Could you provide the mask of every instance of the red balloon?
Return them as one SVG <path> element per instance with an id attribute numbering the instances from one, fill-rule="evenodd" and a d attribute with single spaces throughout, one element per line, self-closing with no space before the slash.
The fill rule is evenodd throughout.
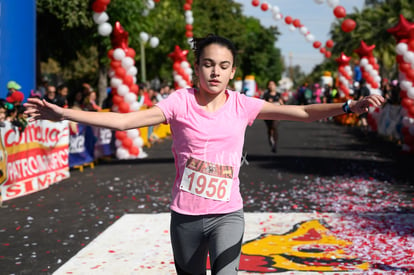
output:
<path id="1" fill-rule="evenodd" d="M 121 61 L 116 60 L 112 60 L 110 64 L 112 69 L 113 69 L 115 72 L 116 68 L 123 66 L 122 65 Z"/>
<path id="2" fill-rule="evenodd" d="M 268 4 L 267 3 L 263 3 L 261 6 L 262 11 L 267 11 L 268 9 Z"/>
<path id="3" fill-rule="evenodd" d="M 110 49 L 107 54 L 108 56 L 108 58 L 113 59 L 113 55 L 114 49 Z"/>
<path id="4" fill-rule="evenodd" d="M 409 70 L 405 72 L 406 78 L 412 82 L 414 82 L 414 70 L 410 68 Z"/>
<path id="5" fill-rule="evenodd" d="M 326 50 L 325 48 L 320 48 L 320 53 L 325 54 Z"/>
<path id="6" fill-rule="evenodd" d="M 126 70 L 121 66 L 120 66 L 116 68 L 115 71 L 116 76 L 121 79 L 125 77 L 126 73 Z"/>
<path id="7" fill-rule="evenodd" d="M 189 24 L 185 24 L 187 25 L 185 27 L 187 31 L 192 31 L 193 29 L 193 25 Z"/>
<path id="8" fill-rule="evenodd" d="M 406 97 L 402 99 L 401 102 L 401 106 L 405 108 L 406 109 L 410 108 L 409 107 L 414 105 L 414 100 L 410 98 Z"/>
<path id="9" fill-rule="evenodd" d="M 123 101 L 123 103 L 122 101 L 119 105 L 119 111 L 122 113 L 128 113 L 130 110 L 128 103 L 127 103 Z"/>
<path id="10" fill-rule="evenodd" d="M 328 48 L 332 48 L 334 44 L 335 43 L 331 40 L 327 40 L 326 43 L 326 47 Z"/>
<path id="11" fill-rule="evenodd" d="M 335 17 L 340 18 L 342 18 L 346 16 L 346 11 L 344 7 L 342 6 L 337 6 L 336 8 L 335 6 L 334 12 L 333 10 Z"/>
<path id="12" fill-rule="evenodd" d="M 193 37 L 193 32 L 191 31 L 186 31 L 185 35 L 188 39 L 189 38 Z"/>
<path id="13" fill-rule="evenodd" d="M 260 2 L 259 0 L 253 0 L 252 3 L 252 5 L 256 7 L 259 6 Z"/>
<path id="14" fill-rule="evenodd" d="M 341 26 L 341 29 L 345 32 L 350 32 L 354 30 L 356 26 L 356 22 L 354 20 L 350 19 L 346 19 L 342 22 Z"/>
<path id="15" fill-rule="evenodd" d="M 287 16 L 286 18 L 285 16 L 285 20 L 286 24 L 290 24 L 294 21 L 293 20 L 291 16 Z"/>
<path id="16" fill-rule="evenodd" d="M 116 105 L 119 105 L 122 101 L 123 103 L 123 97 L 117 94 L 114 94 L 112 98 L 113 103 Z"/>
<path id="17" fill-rule="evenodd" d="M 183 7 L 185 11 L 191 10 L 191 5 L 187 3 L 185 3 Z"/>
<path id="18" fill-rule="evenodd" d="M 330 58 L 332 54 L 330 51 L 326 51 L 325 53 L 325 57 L 328 58 Z"/>
<path id="19" fill-rule="evenodd" d="M 139 91 L 139 86 L 137 84 L 133 84 L 130 88 L 130 92 L 132 92 L 136 94 L 137 96 Z"/>
<path id="20" fill-rule="evenodd" d="M 129 57 L 134 58 L 136 55 L 136 51 L 132 48 L 128 48 L 126 52 L 126 56 Z"/>
<path id="21" fill-rule="evenodd" d="M 122 146 L 125 148 L 129 148 L 127 149 L 131 148 L 131 147 L 133 144 L 132 140 L 129 138 L 124 138 L 122 141 Z"/>
<path id="22" fill-rule="evenodd" d="M 293 19 L 293 25 L 297 28 L 301 26 L 301 23 L 299 19 L 295 19 L 294 21 Z"/>
<path id="23" fill-rule="evenodd" d="M 109 5 L 109 4 L 111 0 L 96 0 L 96 2 L 100 2 L 101 4 L 106 6 Z"/>
<path id="24" fill-rule="evenodd" d="M 186 0 L 186 4 L 187 3 L 191 5 L 193 2 L 193 0 Z"/>
<path id="25" fill-rule="evenodd" d="M 101 13 L 105 11 L 106 9 L 106 5 L 104 5 L 98 1 L 95 1 L 92 5 L 92 10 L 97 13 Z"/>
<path id="26" fill-rule="evenodd" d="M 132 145 L 129 149 L 129 153 L 132 155 L 137 156 L 139 155 L 139 149 L 137 147 L 133 146 Z"/>
<path id="27" fill-rule="evenodd" d="M 134 84 L 134 82 L 133 84 L 134 80 L 132 76 L 130 75 L 125 75 L 123 79 L 123 83 L 127 86 L 129 87 Z"/>
<path id="28" fill-rule="evenodd" d="M 121 141 L 127 137 L 127 133 L 123 131 L 117 131 L 115 132 L 115 136 L 118 140 L 122 140 Z"/>
<path id="29" fill-rule="evenodd" d="M 313 43 L 313 47 L 317 49 L 321 47 L 322 43 L 320 41 L 316 41 Z"/>

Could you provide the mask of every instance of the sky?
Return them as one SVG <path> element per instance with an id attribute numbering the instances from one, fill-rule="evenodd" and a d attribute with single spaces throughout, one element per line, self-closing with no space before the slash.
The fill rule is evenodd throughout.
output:
<path id="1" fill-rule="evenodd" d="M 247 16 L 251 16 L 259 19 L 262 25 L 266 27 L 273 26 L 277 26 L 281 33 L 275 46 L 281 49 L 281 51 L 287 66 L 291 62 L 292 66 L 299 65 L 305 73 L 310 73 L 315 66 L 323 61 L 324 56 L 312 46 L 312 42 L 308 42 L 303 34 L 297 29 L 293 31 L 289 30 L 288 25 L 283 20 L 275 20 L 270 10 L 265 12 L 261 10 L 260 6 L 254 7 L 251 0 L 236 0 L 234 1 L 243 5 L 243 14 Z M 283 16 L 290 16 L 294 19 L 298 18 L 305 27 L 313 34 L 316 40 L 320 41 L 324 44 L 329 38 L 330 25 L 337 20 L 333 13 L 333 9 L 328 5 L 326 0 L 321 4 L 316 3 L 315 0 L 267 0 L 266 2 L 272 6 L 278 6 Z M 339 5 L 343 6 L 347 13 L 352 13 L 355 8 L 362 10 L 365 0 L 340 0 Z M 260 0 L 260 5 L 266 1 Z M 291 58 L 288 57 L 291 53 Z"/>

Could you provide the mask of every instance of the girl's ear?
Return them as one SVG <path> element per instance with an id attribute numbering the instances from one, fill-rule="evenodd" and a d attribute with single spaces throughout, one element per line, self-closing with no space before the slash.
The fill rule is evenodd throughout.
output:
<path id="1" fill-rule="evenodd" d="M 237 67 L 236 69 L 236 67 L 232 67 L 232 73 L 231 71 L 230 79 L 233 79 L 235 75 Z"/>
<path id="2" fill-rule="evenodd" d="M 198 76 L 198 72 L 199 66 L 197 63 L 194 63 L 194 73 L 197 77 Z"/>

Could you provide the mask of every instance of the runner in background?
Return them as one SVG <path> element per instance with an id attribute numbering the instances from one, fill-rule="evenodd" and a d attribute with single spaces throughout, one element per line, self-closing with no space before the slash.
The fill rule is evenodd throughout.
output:
<path id="1" fill-rule="evenodd" d="M 277 152 L 278 132 L 278 127 L 279 121 L 275 120 L 264 120 L 266 125 L 267 131 L 267 138 L 272 152 L 275 153 Z M 262 97 L 264 100 L 273 104 L 281 105 L 285 104 L 282 98 L 280 93 L 277 91 L 277 87 L 275 81 L 271 80 L 267 82 L 267 89 L 264 93 Z"/>
<path id="2" fill-rule="evenodd" d="M 26 114 L 31 116 L 32 120 L 45 119 L 57 121 L 66 120 L 76 121 L 85 124 L 119 130 L 133 129 L 167 122 L 171 128 L 173 144 L 172 149 L 175 160 L 176 176 L 172 189 L 171 216 L 171 240 L 177 274 L 206 274 L 206 259 L 209 254 L 212 274 L 217 275 L 228 275 L 237 274 L 244 231 L 243 203 L 239 185 L 239 175 L 246 127 L 253 123 L 255 119 L 278 120 L 291 120 L 309 122 L 349 112 L 364 113 L 370 105 L 381 106 L 385 100 L 379 95 L 371 95 L 357 101 L 349 101 L 345 103 L 299 105 L 277 105 L 258 98 L 249 97 L 227 89 L 229 81 L 234 77 L 236 70 L 236 49 L 232 42 L 220 36 L 209 35 L 204 38 L 195 38 L 193 42 L 195 58 L 194 71 L 198 80 L 197 88 L 187 88 L 178 90 L 151 108 L 141 111 L 126 113 L 102 112 L 88 112 L 80 110 L 66 109 L 35 98 L 28 99 Z"/>

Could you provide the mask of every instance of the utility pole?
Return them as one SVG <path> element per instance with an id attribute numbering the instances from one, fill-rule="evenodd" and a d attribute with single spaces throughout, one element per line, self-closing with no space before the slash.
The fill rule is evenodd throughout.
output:
<path id="1" fill-rule="evenodd" d="M 289 52 L 289 76 L 292 81 L 293 81 L 293 66 L 292 62 L 293 56 L 292 52 Z"/>

